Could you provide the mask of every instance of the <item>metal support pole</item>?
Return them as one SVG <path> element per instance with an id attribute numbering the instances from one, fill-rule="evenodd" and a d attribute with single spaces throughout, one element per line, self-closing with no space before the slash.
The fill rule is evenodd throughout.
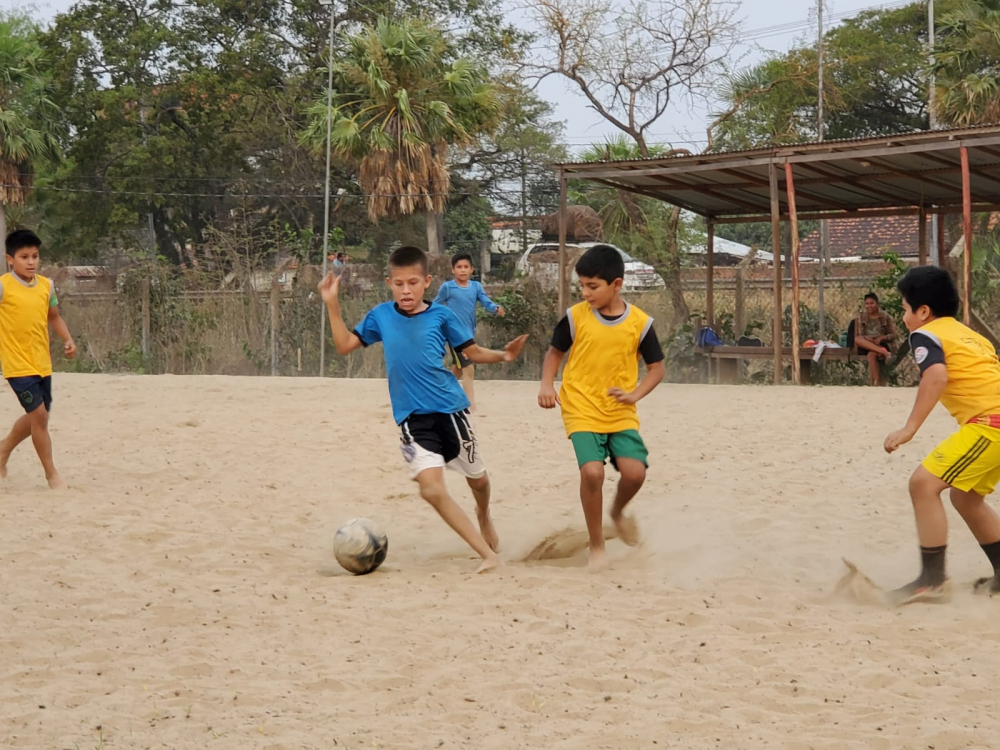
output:
<path id="1" fill-rule="evenodd" d="M 774 279 L 773 295 L 774 299 L 773 324 L 774 380 L 775 384 L 780 384 L 782 380 L 782 308 L 781 304 L 782 288 L 781 247 L 781 228 L 777 168 L 776 164 L 772 160 L 769 164 L 769 187 L 770 191 L 772 244 Z"/>
<path id="2" fill-rule="evenodd" d="M 567 181 L 562 171 L 559 171 L 559 183 L 560 187 L 558 215 L 559 240 L 558 259 L 558 303 L 560 317 L 568 307 L 569 293 L 569 275 L 567 269 L 566 236 L 567 232 Z"/>
<path id="3" fill-rule="evenodd" d="M 715 322 L 714 313 L 714 224 L 711 218 L 707 218 L 707 277 L 706 300 L 706 313 L 709 327 L 713 326 Z"/>
<path id="4" fill-rule="evenodd" d="M 798 386 L 801 382 L 801 364 L 798 357 L 799 349 L 799 308 L 800 294 L 799 271 L 799 248 L 798 225 L 792 163 L 786 163 L 785 168 L 787 197 L 789 218 L 791 229 L 791 258 L 790 263 L 792 286 L 791 329 L 792 383 Z"/>
<path id="5" fill-rule="evenodd" d="M 960 149 L 962 180 L 963 214 L 964 249 L 963 258 L 963 277 L 964 281 L 963 306 L 963 321 L 966 326 L 970 325 L 970 310 L 972 285 L 971 270 L 972 242 L 971 195 L 971 187 L 968 152 L 966 146 L 961 146 Z"/>
<path id="6" fill-rule="evenodd" d="M 333 3 L 330 1 L 330 18 L 328 64 L 327 111 L 325 187 L 324 196 L 324 215 L 322 273 L 324 279 L 328 271 L 328 261 L 330 213 L 330 191 L 332 112 L 333 49 L 335 14 Z M 326 309 L 321 300 L 319 322 L 320 344 L 320 361 L 319 376 L 323 378 L 325 374 L 326 346 Z"/>
<path id="7" fill-rule="evenodd" d="M 927 218 L 926 211 L 922 205 L 918 215 L 918 236 L 919 258 L 918 264 L 922 266 L 927 264 Z"/>

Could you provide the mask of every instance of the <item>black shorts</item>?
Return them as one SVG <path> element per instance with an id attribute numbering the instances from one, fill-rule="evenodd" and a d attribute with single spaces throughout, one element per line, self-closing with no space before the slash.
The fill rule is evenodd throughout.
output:
<path id="1" fill-rule="evenodd" d="M 464 351 L 456 351 L 449 343 L 449 350 L 452 357 L 453 365 L 460 369 L 473 364 Z"/>
<path id="2" fill-rule="evenodd" d="M 46 411 L 51 411 L 52 397 L 51 376 L 34 376 L 29 376 L 6 378 L 26 413 L 31 413 L 40 406 L 44 404 Z"/>
<path id="3" fill-rule="evenodd" d="M 470 478 L 478 478 L 485 474 L 486 470 L 472 426 L 468 410 L 452 414 L 436 413 L 411 415 L 400 424 L 402 453 L 410 469 L 411 478 L 416 478 L 423 470 L 447 466 Z"/>

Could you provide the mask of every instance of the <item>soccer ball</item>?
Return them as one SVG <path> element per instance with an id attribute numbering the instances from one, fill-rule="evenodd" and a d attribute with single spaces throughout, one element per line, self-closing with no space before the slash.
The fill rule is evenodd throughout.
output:
<path id="1" fill-rule="evenodd" d="M 357 518 L 349 521 L 336 532 L 333 543 L 334 555 L 340 565 L 348 571 L 357 575 L 367 574 L 378 568 L 386 558 L 388 545 L 387 535 L 370 519 Z"/>

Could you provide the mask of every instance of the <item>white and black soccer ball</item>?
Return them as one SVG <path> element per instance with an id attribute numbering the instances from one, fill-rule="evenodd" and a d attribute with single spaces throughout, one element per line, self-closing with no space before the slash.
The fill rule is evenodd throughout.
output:
<path id="1" fill-rule="evenodd" d="M 356 575 L 364 575 L 376 570 L 384 561 L 387 555 L 388 543 L 387 536 L 371 519 L 357 518 L 349 521 L 336 532 L 333 543 L 334 556 L 343 568 Z"/>

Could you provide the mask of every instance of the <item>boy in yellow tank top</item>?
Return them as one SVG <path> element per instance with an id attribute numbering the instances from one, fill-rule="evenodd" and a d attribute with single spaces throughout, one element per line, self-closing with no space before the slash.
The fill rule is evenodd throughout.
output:
<path id="1" fill-rule="evenodd" d="M 49 325 L 53 328 L 64 342 L 64 352 L 69 359 L 76 355 L 76 347 L 58 310 L 58 300 L 51 280 L 37 274 L 41 240 L 30 230 L 16 230 L 5 239 L 6 259 L 10 271 L 0 277 L 0 363 L 4 377 L 10 385 L 25 412 L 15 423 L 10 432 L 0 443 L 0 477 L 7 477 L 7 461 L 15 447 L 30 436 L 43 467 L 49 486 L 53 489 L 63 488 L 65 484 L 54 466 L 51 440 L 48 430 L 49 413 L 52 401 L 51 377 L 52 367 L 49 345 Z"/>
<path id="2" fill-rule="evenodd" d="M 910 477 L 909 487 L 916 518 L 923 567 L 918 579 L 890 593 L 890 599 L 898 605 L 921 601 L 944 601 L 950 596 L 950 586 L 944 570 L 948 528 L 940 493 L 950 488 L 950 500 L 975 536 L 994 569 L 993 576 L 976 581 L 975 589 L 981 593 L 1000 594 L 1000 517 L 984 500 L 1000 480 L 1000 360 L 990 342 L 955 319 L 960 301 L 957 290 L 948 272 L 940 267 L 926 266 L 910 269 L 897 285 L 903 298 L 905 326 L 911 332 L 910 345 L 922 375 L 914 406 L 905 426 L 887 436 L 883 446 L 889 454 L 911 440 L 939 400 L 957 421 L 960 428 L 932 451 Z"/>
<path id="3" fill-rule="evenodd" d="M 595 245 L 581 256 L 575 267 L 584 301 L 571 307 L 556 328 L 544 362 L 538 402 L 542 408 L 553 408 L 560 403 L 566 432 L 573 445 L 581 474 L 580 494 L 589 536 L 589 567 L 596 571 L 607 566 L 602 522 L 604 467 L 608 457 L 621 476 L 610 515 L 623 541 L 633 546 L 638 540 L 634 523 L 623 511 L 645 482 L 648 452 L 638 431 L 639 421 L 635 404 L 661 383 L 665 372 L 663 355 L 650 316 L 620 298 L 625 268 L 621 254 L 611 245 Z M 570 352 L 558 396 L 553 384 L 565 353 Z M 639 383 L 638 360 L 641 355 L 647 366 L 646 376 Z"/>

